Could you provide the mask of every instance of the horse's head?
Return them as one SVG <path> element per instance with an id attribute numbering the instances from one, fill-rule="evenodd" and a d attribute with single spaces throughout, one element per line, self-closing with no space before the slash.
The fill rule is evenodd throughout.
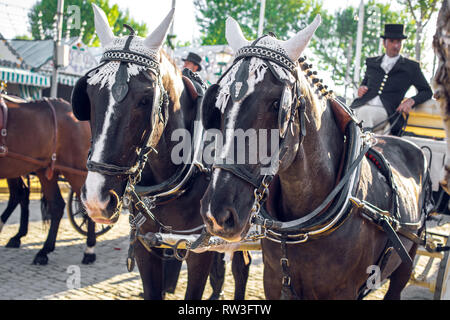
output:
<path id="1" fill-rule="evenodd" d="M 201 213 L 210 233 L 220 236 L 231 241 L 239 241 L 247 232 L 256 194 L 261 195 L 262 191 L 274 174 L 286 167 L 293 161 L 299 142 L 299 130 L 302 130 L 297 110 L 305 107 L 305 101 L 302 96 L 303 87 L 307 85 L 305 77 L 299 78 L 299 66 L 297 62 L 321 21 L 318 15 L 313 23 L 287 41 L 278 40 L 271 36 L 264 36 L 253 42 L 246 40 L 237 22 L 229 17 L 226 24 L 226 35 L 228 43 L 236 53 L 234 63 L 217 84 L 209 89 L 205 96 L 203 108 L 203 119 L 206 126 L 214 124 L 216 129 L 220 129 L 225 138 L 224 146 L 216 158 L 211 182 L 201 202 Z"/>
<path id="2" fill-rule="evenodd" d="M 168 101 L 167 94 L 162 84 L 160 69 L 162 56 L 160 50 L 173 17 L 173 8 L 159 26 L 145 39 L 134 35 L 133 29 L 129 36 L 115 37 L 109 25 L 105 13 L 93 3 L 96 31 L 104 51 L 100 66 L 96 67 L 79 80 L 74 89 L 72 96 L 73 111 L 78 119 L 91 121 L 92 143 L 87 165 L 89 172 L 81 193 L 81 199 L 89 215 L 97 223 L 113 223 L 117 221 L 121 208 L 125 189 L 128 181 L 139 174 L 148 152 L 157 144 L 165 125 Z"/>

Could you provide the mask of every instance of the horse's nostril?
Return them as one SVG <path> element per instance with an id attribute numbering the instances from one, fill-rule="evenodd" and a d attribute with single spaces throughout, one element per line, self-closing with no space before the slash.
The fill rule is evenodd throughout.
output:
<path id="1" fill-rule="evenodd" d="M 226 229 L 230 229 L 234 228 L 235 224 L 235 219 L 234 212 L 231 210 L 233 209 L 226 209 L 223 221 L 223 227 Z"/>
<path id="2" fill-rule="evenodd" d="M 118 196 L 116 192 L 112 190 L 110 190 L 109 193 L 109 200 L 107 208 L 108 209 L 107 211 L 112 213 L 115 212 L 118 207 L 120 203 L 119 197 Z"/>

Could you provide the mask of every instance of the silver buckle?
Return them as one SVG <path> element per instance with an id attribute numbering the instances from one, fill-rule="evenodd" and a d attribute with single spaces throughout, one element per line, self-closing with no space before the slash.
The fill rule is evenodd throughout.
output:
<path id="1" fill-rule="evenodd" d="M 131 224 L 136 228 L 134 229 L 138 229 L 145 223 L 146 219 L 144 215 L 143 215 L 139 212 L 135 217 L 130 220 Z"/>

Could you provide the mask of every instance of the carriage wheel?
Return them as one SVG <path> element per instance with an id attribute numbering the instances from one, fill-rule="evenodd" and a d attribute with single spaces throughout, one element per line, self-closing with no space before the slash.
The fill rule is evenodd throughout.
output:
<path id="1" fill-rule="evenodd" d="M 438 272 L 436 281 L 436 285 L 434 295 L 434 300 L 450 300 L 450 258 L 449 260 L 450 252 L 445 250 L 444 255 L 441 261 Z M 447 239 L 446 246 L 450 246 L 450 235 Z"/>
<path id="2" fill-rule="evenodd" d="M 70 222 L 77 232 L 83 235 L 83 236 L 87 236 L 87 232 L 88 222 L 89 217 L 80 201 L 79 196 L 75 194 L 74 190 L 70 190 L 69 196 L 67 210 L 68 217 Z M 96 237 L 100 236 L 110 230 L 113 226 L 100 224 L 96 223 L 95 226 L 95 233 Z"/>

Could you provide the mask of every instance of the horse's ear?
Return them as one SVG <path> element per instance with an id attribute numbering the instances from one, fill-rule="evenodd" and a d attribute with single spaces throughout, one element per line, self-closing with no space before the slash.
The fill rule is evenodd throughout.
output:
<path id="1" fill-rule="evenodd" d="M 78 120 L 83 121 L 90 120 L 91 107 L 89 97 L 87 93 L 87 76 L 82 76 L 76 83 L 74 88 L 72 92 L 71 100 L 73 112 L 75 116 Z"/>
<path id="2" fill-rule="evenodd" d="M 146 38 L 144 41 L 145 46 L 149 48 L 149 49 L 158 50 L 162 45 L 166 37 L 169 28 L 173 20 L 174 13 L 176 8 L 172 8 L 169 12 L 165 18 L 155 30 L 148 36 Z"/>
<path id="3" fill-rule="evenodd" d="M 204 97 L 202 104 L 202 122 L 203 126 L 206 130 L 214 128 L 219 129 L 220 128 L 221 114 L 220 110 L 215 106 L 219 85 L 217 84 L 212 84 L 207 90 Z"/>
<path id="4" fill-rule="evenodd" d="M 97 4 L 92 3 L 92 7 L 94 12 L 94 17 L 95 29 L 102 46 L 103 47 L 104 47 L 111 43 L 114 39 L 114 35 L 109 24 L 108 20 L 104 11 L 96 5 Z"/>
<path id="5" fill-rule="evenodd" d="M 251 43 L 251 42 L 247 40 L 244 36 L 239 24 L 236 20 L 231 17 L 228 17 L 226 21 L 226 29 L 225 33 L 227 41 L 230 46 L 233 50 L 235 52 L 242 47 L 247 46 Z"/>
<path id="6" fill-rule="evenodd" d="M 282 42 L 282 46 L 286 51 L 289 58 L 293 61 L 297 61 L 307 46 L 313 35 L 316 30 L 321 23 L 321 17 L 318 13 L 313 22 L 290 39 Z"/>

